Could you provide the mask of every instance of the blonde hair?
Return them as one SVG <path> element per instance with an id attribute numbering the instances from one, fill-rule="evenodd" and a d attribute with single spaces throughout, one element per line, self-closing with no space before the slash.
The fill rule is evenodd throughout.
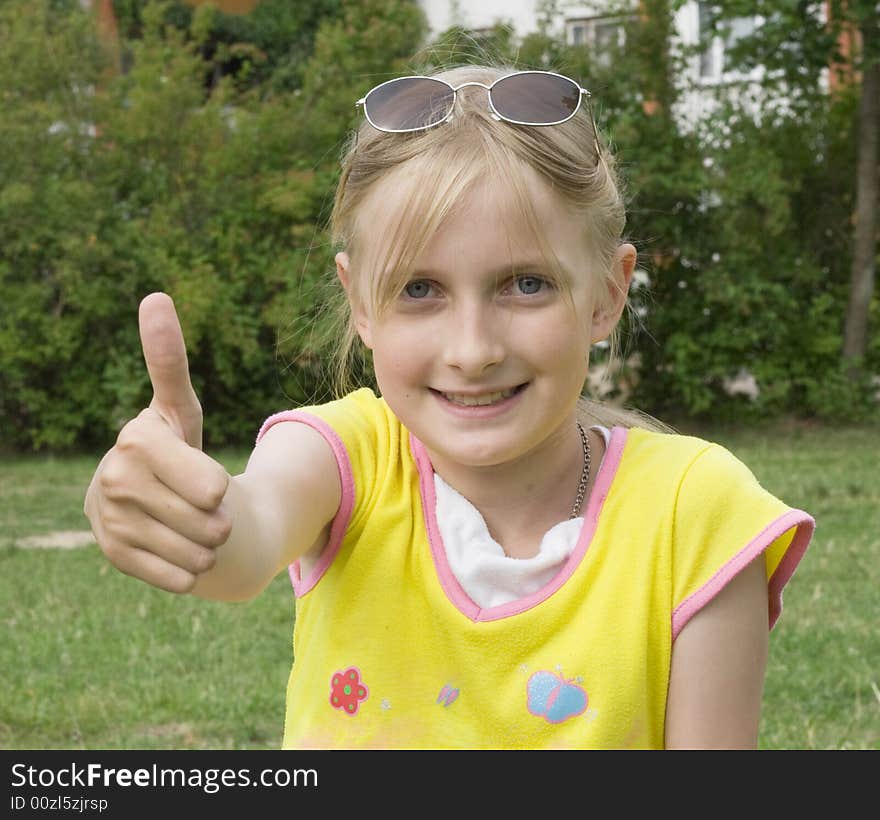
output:
<path id="1" fill-rule="evenodd" d="M 561 264 L 544 237 L 530 194 L 528 169 L 537 173 L 582 223 L 594 255 L 590 268 L 600 271 L 605 284 L 613 283 L 613 261 L 625 227 L 625 209 L 611 153 L 605 144 L 596 156 L 598 139 L 584 105 L 570 121 L 550 127 L 517 126 L 493 119 L 483 88 L 469 87 L 459 91 L 452 121 L 421 131 L 399 134 L 380 132 L 364 121 L 345 150 L 330 223 L 333 247 L 347 253 L 351 261 L 349 289 L 353 298 L 365 300 L 380 314 L 402 288 L 413 265 L 433 235 L 475 185 L 490 178 L 508 184 L 519 215 L 531 229 L 552 275 L 562 284 Z M 352 365 L 359 355 L 364 363 L 365 351 L 356 333 L 347 299 L 338 287 L 338 315 L 343 328 L 334 356 L 334 380 L 337 396 L 350 390 Z M 581 397 L 578 401 L 578 416 L 582 423 L 644 427 L 667 431 L 671 429 L 644 413 Z M 382 242 L 365 243 L 361 217 L 380 184 L 392 177 L 400 194 Z M 431 74 L 455 86 L 474 81 L 487 85 L 517 69 L 504 65 L 464 65 Z M 612 361 L 619 347 L 617 328 L 610 338 Z M 357 271 L 371 271 L 369 282 L 364 282 Z M 599 294 L 608 294 L 608 287 L 599 287 Z"/>

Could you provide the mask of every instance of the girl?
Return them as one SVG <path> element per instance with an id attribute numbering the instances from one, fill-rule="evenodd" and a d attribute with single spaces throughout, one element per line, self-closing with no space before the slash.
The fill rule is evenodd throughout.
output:
<path id="1" fill-rule="evenodd" d="M 474 66 L 383 83 L 358 102 L 367 115 L 345 159 L 332 217 L 337 271 L 350 316 L 339 359 L 347 362 L 357 341 L 370 350 L 380 397 L 362 388 L 326 404 L 278 413 L 264 423 L 244 474 L 233 477 L 201 451 L 201 410 L 189 381 L 182 333 L 169 297 L 154 293 L 141 303 L 139 329 L 155 396 L 150 406 L 125 426 L 98 468 L 84 506 L 102 550 L 120 570 L 167 590 L 223 600 L 247 600 L 288 567 L 296 597 L 295 660 L 288 685 L 285 748 L 607 748 L 756 747 L 769 630 L 781 612 L 781 592 L 812 537 L 814 519 L 765 492 L 745 466 L 717 444 L 673 434 L 647 417 L 616 411 L 581 400 L 592 345 L 614 335 L 636 261 L 635 247 L 621 240 L 625 217 L 611 155 L 596 131 L 586 90 L 558 74 Z"/>

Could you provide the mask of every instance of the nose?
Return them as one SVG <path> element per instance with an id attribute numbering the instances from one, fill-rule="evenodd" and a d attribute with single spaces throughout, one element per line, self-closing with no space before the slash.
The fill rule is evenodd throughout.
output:
<path id="1" fill-rule="evenodd" d="M 451 313 L 451 320 L 444 330 L 444 363 L 460 372 L 463 377 L 473 379 L 480 377 L 490 368 L 501 363 L 505 355 L 505 346 L 503 338 L 503 330 L 492 306 L 475 304 L 469 304 L 460 306 Z"/>

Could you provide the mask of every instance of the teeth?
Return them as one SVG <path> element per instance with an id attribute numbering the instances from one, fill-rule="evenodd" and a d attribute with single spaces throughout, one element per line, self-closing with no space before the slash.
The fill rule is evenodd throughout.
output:
<path id="1" fill-rule="evenodd" d="M 454 403 L 466 406 L 480 406 L 489 405 L 501 400 L 511 397 L 517 390 L 513 388 L 502 392 L 496 392 L 480 395 L 466 395 L 450 393 L 441 393 L 445 398 Z"/>

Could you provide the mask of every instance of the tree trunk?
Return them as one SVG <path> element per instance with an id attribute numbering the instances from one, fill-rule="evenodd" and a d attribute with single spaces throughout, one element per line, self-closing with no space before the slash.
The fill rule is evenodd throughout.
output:
<path id="1" fill-rule="evenodd" d="M 876 262 L 876 245 L 878 190 L 878 130 L 880 126 L 880 61 L 871 58 L 873 51 L 867 39 L 875 33 L 867 26 L 862 26 L 863 53 L 869 56 L 862 74 L 858 132 L 858 156 L 856 190 L 857 198 L 849 297 L 844 333 L 843 358 L 849 365 L 847 372 L 853 380 L 859 373 L 858 361 L 866 354 L 869 312 L 874 286 Z"/>

